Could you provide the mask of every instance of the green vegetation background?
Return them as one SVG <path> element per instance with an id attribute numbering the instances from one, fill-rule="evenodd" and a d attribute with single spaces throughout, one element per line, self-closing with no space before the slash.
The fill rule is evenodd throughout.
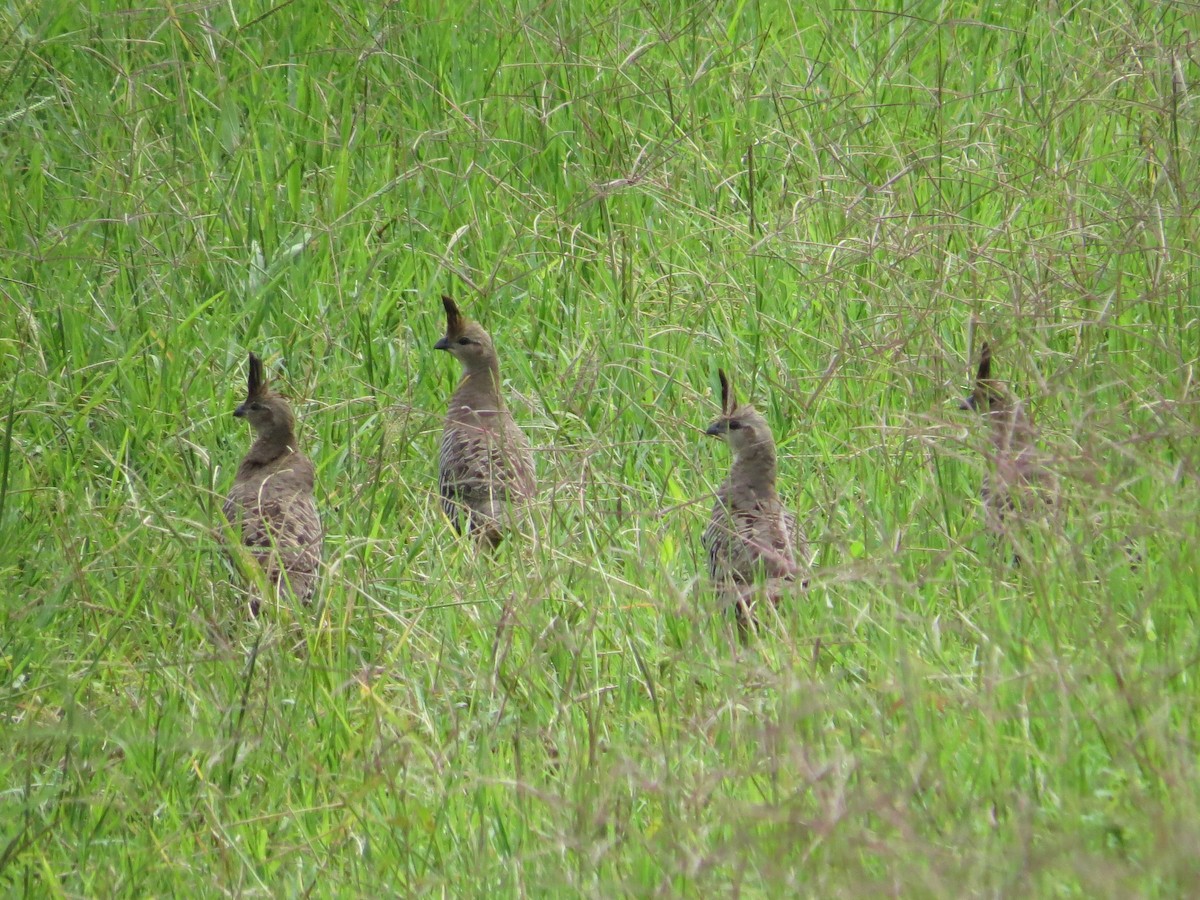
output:
<path id="1" fill-rule="evenodd" d="M 15 0 L 0 8 L 0 568 L 0 886 L 37 895 L 312 894 L 815 896 L 1178 895 L 1200 880 L 1197 660 L 1197 204 L 1200 193 L 1197 6 L 1186 3 L 896 3 L 879 10 L 824 2 L 258 2 L 141 5 Z M 328 532 L 321 606 L 246 620 L 216 536 L 221 498 L 250 436 L 230 414 L 244 391 L 246 350 L 258 351 L 299 413 Z M 739 649 L 728 621 L 705 606 L 699 536 L 728 454 L 706 438 L 717 365 L 727 366 L 779 435 L 783 489 L 807 531 L 815 578 L 753 645 Z M 452 537 L 435 501 L 436 441 L 455 366 L 434 351 L 445 290 L 495 333 L 512 407 L 536 444 L 543 491 L 537 536 L 483 563 Z M 1029 399 L 1072 503 L 1064 533 L 1030 527 L 1020 569 L 981 532 L 977 493 L 987 436 L 953 409 L 982 338 L 997 346 L 997 372 Z M 1135 569 L 1120 548 L 1129 539 L 1143 555 Z"/>

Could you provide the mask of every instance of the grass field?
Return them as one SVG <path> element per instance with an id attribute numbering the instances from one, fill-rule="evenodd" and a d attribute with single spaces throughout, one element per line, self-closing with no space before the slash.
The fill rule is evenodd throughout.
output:
<path id="1" fill-rule="evenodd" d="M 1195 3 L 903 3 L 888 11 L 820 2 L 328 2 L 145 4 L 17 0 L 0 7 L 0 247 L 0 887 L 33 895 L 856 896 L 1181 896 L 1200 885 L 1200 577 L 1197 572 L 1200 50 Z M 328 535 L 319 605 L 247 618 L 217 536 L 221 500 L 251 436 L 238 419 L 248 349 L 260 353 L 299 415 Z M 717 365 L 766 413 L 780 442 L 782 488 L 808 536 L 813 579 L 747 647 L 709 603 L 699 538 L 729 454 L 702 432 L 714 415 Z M 457 369 L 431 347 L 443 328 L 442 291 L 493 331 L 513 409 L 536 446 L 541 484 L 536 533 L 483 560 L 454 538 L 435 497 L 438 432 Z M 978 495 L 986 430 L 957 408 L 982 339 L 995 345 L 997 374 L 1029 401 L 1070 502 L 1061 529 L 1028 524 L 1017 569 L 985 532 Z"/>

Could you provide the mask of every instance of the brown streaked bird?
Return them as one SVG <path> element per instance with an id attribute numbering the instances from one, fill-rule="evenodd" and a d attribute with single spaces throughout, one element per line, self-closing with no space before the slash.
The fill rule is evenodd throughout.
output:
<path id="1" fill-rule="evenodd" d="M 734 456 L 729 475 L 718 489 L 709 523 L 701 540 L 707 553 L 710 577 L 723 603 L 735 607 L 740 631 L 744 634 L 753 626 L 755 597 L 758 591 L 776 606 L 782 593 L 797 579 L 800 569 L 796 561 L 796 521 L 781 502 L 777 490 L 777 462 L 775 442 L 767 421 L 750 404 L 738 404 L 727 374 L 720 370 L 722 413 L 707 429 L 706 434 L 725 440 Z"/>
<path id="2" fill-rule="evenodd" d="M 447 320 L 446 334 L 433 346 L 454 356 L 462 366 L 462 377 L 449 402 L 439 453 L 439 485 L 443 508 L 460 533 L 464 530 L 484 545 L 495 549 L 518 514 L 536 492 L 535 469 L 529 441 L 513 419 L 501 395 L 498 357 L 491 338 L 481 326 L 461 315 L 452 297 L 441 297 Z"/>
<path id="3" fill-rule="evenodd" d="M 239 468 L 224 505 L 224 515 L 241 537 L 241 542 L 262 568 L 268 581 L 281 593 L 288 588 L 301 602 L 309 602 L 315 590 L 322 551 L 323 535 L 314 495 L 314 464 L 297 449 L 294 417 L 287 401 L 271 390 L 264 376 L 262 361 L 253 353 L 249 354 L 248 398 L 234 410 L 234 416 L 248 420 L 256 437 Z M 250 604 L 252 614 L 257 614 L 260 598 L 253 595 Z"/>
<path id="4" fill-rule="evenodd" d="M 988 470 L 984 474 L 981 491 L 988 529 L 1002 535 L 1006 530 L 1006 519 L 1021 511 L 1026 514 L 1054 496 L 1052 480 L 1039 455 L 1036 446 L 1036 433 L 1024 402 L 1012 396 L 1002 383 L 992 377 L 992 349 L 985 341 L 980 350 L 980 360 L 972 393 L 961 402 L 960 408 L 979 412 L 988 422 L 991 449 L 988 455 Z M 1014 556 L 1014 561 L 1020 563 L 1019 556 Z"/>

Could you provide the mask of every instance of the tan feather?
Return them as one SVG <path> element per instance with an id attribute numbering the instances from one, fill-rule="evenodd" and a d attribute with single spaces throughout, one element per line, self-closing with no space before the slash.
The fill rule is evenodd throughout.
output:
<path id="1" fill-rule="evenodd" d="M 311 600 L 318 579 L 324 535 L 314 497 L 315 470 L 310 460 L 296 448 L 294 421 L 288 401 L 271 391 L 264 377 L 261 359 L 250 353 L 247 400 L 235 410 L 235 416 L 249 420 L 256 438 L 240 465 L 223 507 L 224 514 L 277 593 L 288 590 L 303 603 Z M 256 614 L 262 598 L 252 594 L 251 611 Z"/>
<path id="2" fill-rule="evenodd" d="M 749 404 L 738 405 L 729 377 L 720 370 L 722 415 L 709 426 L 707 434 L 724 439 L 729 445 L 734 457 L 728 476 L 718 490 L 709 523 L 701 539 L 707 554 L 710 578 L 723 604 L 734 607 L 743 630 L 754 624 L 753 599 L 762 594 L 774 605 L 798 578 L 796 520 L 784 507 L 777 491 L 777 463 L 774 439 L 767 421 Z"/>
<path id="3" fill-rule="evenodd" d="M 528 502 L 536 492 L 535 470 L 529 441 L 510 414 L 501 395 L 498 357 L 490 336 L 482 327 L 462 316 L 451 298 L 442 296 L 447 319 L 447 332 L 434 346 L 452 353 L 462 365 L 463 375 L 449 402 L 439 453 L 439 489 L 444 510 L 459 531 L 465 531 L 490 548 L 499 545 L 506 531 L 515 526 Z"/>
<path id="4" fill-rule="evenodd" d="M 1019 513 L 1021 517 L 1041 514 L 1057 505 L 1058 492 L 1052 475 L 1036 446 L 1036 433 L 1024 401 L 1011 395 L 1004 384 L 994 378 L 992 371 L 993 351 L 986 341 L 981 347 L 979 364 L 972 392 L 961 404 L 962 408 L 978 411 L 986 420 L 989 430 L 988 468 L 983 477 L 981 495 L 989 530 L 998 534 L 1007 534 L 1012 518 Z"/>

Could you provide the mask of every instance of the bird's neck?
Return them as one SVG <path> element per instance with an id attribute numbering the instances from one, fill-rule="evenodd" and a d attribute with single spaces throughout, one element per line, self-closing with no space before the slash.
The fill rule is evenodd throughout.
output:
<path id="1" fill-rule="evenodd" d="M 1019 449 L 1032 444 L 1034 439 L 1032 424 L 1021 401 L 1005 401 L 992 406 L 988 413 L 991 429 L 993 444 L 1002 449 Z"/>
<path id="2" fill-rule="evenodd" d="M 258 468 L 269 464 L 287 455 L 294 453 L 297 445 L 293 429 L 289 428 L 280 428 L 258 434 L 249 451 L 242 462 L 242 468 Z"/>
<path id="3" fill-rule="evenodd" d="M 765 496 L 774 496 L 776 492 L 777 462 L 775 447 L 768 443 L 761 443 L 742 448 L 735 457 L 731 473 L 731 479 L 749 488 L 757 494 Z"/>
<path id="4" fill-rule="evenodd" d="M 464 371 L 461 379 L 455 391 L 453 401 L 461 405 L 469 405 L 476 408 L 480 403 L 492 409 L 503 409 L 503 401 L 500 391 L 500 374 L 497 360 L 492 359 Z"/>

